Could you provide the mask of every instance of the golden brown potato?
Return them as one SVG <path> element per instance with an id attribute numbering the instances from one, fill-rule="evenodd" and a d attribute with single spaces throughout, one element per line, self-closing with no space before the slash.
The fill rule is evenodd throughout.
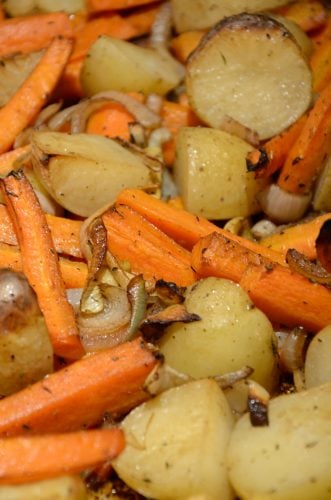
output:
<path id="1" fill-rule="evenodd" d="M 33 483 L 9 486 L 0 486 L 0 500 L 87 500 L 86 489 L 82 479 L 77 476 L 62 476 L 57 478 Z"/>
<path id="2" fill-rule="evenodd" d="M 312 97 L 312 75 L 306 58 L 294 37 L 282 24 L 269 16 L 254 14 L 239 14 L 223 20 L 207 33 L 189 59 L 187 66 L 186 85 L 191 105 L 200 118 L 213 128 L 219 128 L 227 116 L 256 133 L 262 141 L 280 132 L 296 121 L 309 107 Z"/>

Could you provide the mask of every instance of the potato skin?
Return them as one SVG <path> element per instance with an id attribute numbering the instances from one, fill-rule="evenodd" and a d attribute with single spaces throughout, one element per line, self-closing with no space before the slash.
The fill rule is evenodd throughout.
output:
<path id="1" fill-rule="evenodd" d="M 200 281 L 189 290 L 185 300 L 185 304 L 189 312 L 197 313 L 202 319 L 196 322 L 187 324 L 177 323 L 169 327 L 160 342 L 160 350 L 164 354 L 166 362 L 172 367 L 195 378 L 219 375 L 239 369 L 247 365 L 252 367 L 254 371 L 252 378 L 268 389 L 274 384 L 275 374 L 275 359 L 272 345 L 273 341 L 273 329 L 267 317 L 253 305 L 248 296 L 238 285 L 228 280 L 211 277 Z"/>

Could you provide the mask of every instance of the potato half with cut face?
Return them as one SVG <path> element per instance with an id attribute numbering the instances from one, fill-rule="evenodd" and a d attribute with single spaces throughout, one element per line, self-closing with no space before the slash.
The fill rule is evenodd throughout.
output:
<path id="1" fill-rule="evenodd" d="M 262 141 L 279 133 L 297 120 L 309 107 L 312 97 L 312 75 L 306 58 L 292 34 L 280 23 L 269 16 L 243 13 L 223 20 L 207 33 L 195 51 L 191 54 L 187 66 L 186 85 L 191 105 L 200 118 L 213 128 L 220 128 L 227 117 L 256 132 Z"/>

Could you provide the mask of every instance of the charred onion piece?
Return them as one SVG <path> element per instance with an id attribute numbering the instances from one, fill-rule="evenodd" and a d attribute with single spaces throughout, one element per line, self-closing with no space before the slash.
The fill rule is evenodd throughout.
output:
<path id="1" fill-rule="evenodd" d="M 278 343 L 278 352 L 281 364 L 283 369 L 289 373 L 293 373 L 297 370 L 302 368 L 304 364 L 305 354 L 307 346 L 308 334 L 305 329 L 297 327 L 292 330 L 292 331 L 277 335 Z"/>
<path id="2" fill-rule="evenodd" d="M 183 304 L 173 304 L 154 314 L 151 314 L 146 317 L 144 324 L 149 325 L 167 326 L 175 322 L 191 323 L 192 322 L 201 320 L 200 316 L 196 314 L 188 312 L 186 308 Z"/>
<path id="3" fill-rule="evenodd" d="M 193 380 L 189 375 L 179 372 L 168 365 L 161 360 L 152 371 L 147 378 L 144 385 L 144 390 L 146 390 L 151 396 L 155 396 L 166 390 L 170 389 L 170 388 L 182 385 L 192 380 Z"/>
<path id="4" fill-rule="evenodd" d="M 251 376 L 254 371 L 254 369 L 249 366 L 244 366 L 244 367 L 240 369 L 233 372 L 229 372 L 222 375 L 218 375 L 213 377 L 220 387 L 223 390 L 227 389 L 231 387 L 236 383 L 242 380 L 244 380 Z"/>
<path id="5" fill-rule="evenodd" d="M 160 299 L 166 304 L 180 303 L 184 302 L 184 298 L 185 288 L 183 287 L 179 287 L 174 283 L 165 281 L 161 279 L 156 281 L 155 288 L 155 292 Z"/>
<path id="6" fill-rule="evenodd" d="M 129 302 L 131 306 L 131 315 L 130 324 L 127 331 L 127 340 L 131 339 L 138 330 L 146 314 L 146 309 L 148 296 L 146 290 L 145 286 L 145 282 L 142 275 L 137 275 L 131 279 L 127 287 L 127 293 Z"/>
<path id="7" fill-rule="evenodd" d="M 269 426 L 268 411 L 268 407 L 270 396 L 264 388 L 258 384 L 252 381 L 249 382 L 248 399 L 248 408 L 250 415 L 250 419 L 252 426 L 256 427 L 259 426 Z"/>
<path id="8" fill-rule="evenodd" d="M 286 254 L 286 260 L 291 270 L 295 272 L 304 276 L 314 282 L 326 285 L 331 285 L 331 275 L 320 263 L 316 263 L 309 260 L 306 256 L 294 249 L 289 249 Z"/>
<path id="9" fill-rule="evenodd" d="M 318 236 L 316 240 L 316 250 L 317 258 L 325 270 L 331 273 L 331 218 L 323 223 Z"/>
<path id="10" fill-rule="evenodd" d="M 87 228 L 87 242 L 90 248 L 91 257 L 88 261 L 88 273 L 87 284 L 83 292 L 81 300 L 81 311 L 84 313 L 95 313 L 100 312 L 103 308 L 103 300 L 98 283 L 97 276 L 104 262 L 107 249 L 107 232 L 100 217 L 95 218 Z"/>

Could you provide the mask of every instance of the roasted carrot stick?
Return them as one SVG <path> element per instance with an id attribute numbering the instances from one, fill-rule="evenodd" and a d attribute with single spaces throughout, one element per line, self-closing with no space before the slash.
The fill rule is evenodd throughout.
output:
<path id="1" fill-rule="evenodd" d="M 117 204 L 123 204 L 128 206 L 139 213 L 158 228 L 185 248 L 191 250 L 195 243 L 202 237 L 216 231 L 231 239 L 240 243 L 244 246 L 270 258 L 280 263 L 284 263 L 284 257 L 279 253 L 261 246 L 258 244 L 231 233 L 215 225 L 202 217 L 198 217 L 184 210 L 178 209 L 138 189 L 125 189 L 117 196 Z"/>
<path id="2" fill-rule="evenodd" d="M 282 9 L 281 11 L 283 15 L 293 21 L 301 27 L 305 31 L 310 31 L 318 29 L 325 25 L 327 18 L 327 12 L 325 8 L 321 2 L 317 0 L 301 0 L 287 6 Z"/>
<path id="3" fill-rule="evenodd" d="M 83 262 L 70 260 L 66 258 L 60 257 L 59 259 L 60 271 L 66 288 L 81 288 L 85 286 L 87 277 L 87 265 Z M 23 272 L 21 253 L 18 247 L 10 245 L 4 243 L 0 243 L 0 268 L 5 268 L 7 267 L 15 271 Z"/>
<path id="4" fill-rule="evenodd" d="M 21 170 L 12 173 L 1 181 L 1 188 L 16 234 L 21 250 L 23 271 L 37 296 L 40 308 L 43 313 L 53 347 L 55 353 L 64 357 L 73 358 L 80 357 L 84 352 L 79 340 L 79 335 L 73 310 L 66 298 L 65 287 L 60 271 L 57 255 L 45 217 L 33 189 Z"/>
<path id="5" fill-rule="evenodd" d="M 78 258 L 82 258 L 83 256 L 80 247 L 80 231 L 82 223 L 81 221 L 63 218 L 49 214 L 45 214 L 46 220 L 52 236 L 56 251 L 59 253 Z M 0 242 L 12 245 L 18 245 L 17 239 L 12 222 L 8 213 L 6 206 L 0 204 Z"/>
<path id="6" fill-rule="evenodd" d="M 0 176 L 6 176 L 10 171 L 15 169 L 16 164 L 21 162 L 27 160 L 30 154 L 31 149 L 31 145 L 26 145 L 7 152 L 0 155 Z"/>
<path id="7" fill-rule="evenodd" d="M 128 411 L 148 398 L 148 394 L 143 388 L 146 378 L 156 365 L 157 359 L 140 337 L 133 341 L 87 356 L 52 374 L 46 378 L 0 401 L 0 437 L 24 434 L 34 434 L 73 431 L 98 425 L 106 415 L 118 415 Z"/>
<path id="8" fill-rule="evenodd" d="M 87 133 L 97 134 L 112 138 L 119 137 L 128 141 L 130 138 L 129 124 L 135 122 L 134 116 L 129 113 L 123 105 L 113 102 L 106 105 L 92 114 L 88 121 L 86 129 Z"/>
<path id="9" fill-rule="evenodd" d="M 300 134 L 307 119 L 307 115 L 304 115 L 286 130 L 278 135 L 275 136 L 258 149 L 254 149 L 249 152 L 246 159 L 247 163 L 247 167 L 249 171 L 254 171 L 255 175 L 255 178 L 265 178 L 269 177 L 282 167 L 290 150 Z"/>
<path id="10" fill-rule="evenodd" d="M 302 253 L 311 260 L 316 259 L 316 247 L 315 245 L 316 239 L 322 226 L 325 221 L 331 219 L 331 214 L 329 213 L 316 217 L 311 221 L 286 228 L 279 233 L 274 234 L 261 240 L 260 244 L 267 247 L 282 253 L 285 255 L 290 248 L 293 248 Z"/>
<path id="11" fill-rule="evenodd" d="M 311 331 L 316 332 L 331 323 L 331 291 L 321 285 L 313 283 L 306 278 L 292 271 L 288 268 L 270 260 L 217 233 L 213 233 L 199 241 L 193 249 L 192 254 L 192 266 L 201 277 L 214 276 L 232 280 L 241 285 L 247 292 L 254 304 L 258 307 L 273 321 L 292 327 L 300 325 Z"/>
<path id="12" fill-rule="evenodd" d="M 72 44 L 71 40 L 64 38 L 56 38 L 52 42 L 35 68 L 12 98 L 0 110 L 0 153 L 6 152 L 13 143 L 17 135 L 27 126 L 32 122 L 46 102 L 50 94 L 55 87 L 69 58 L 72 48 Z"/>
<path id="13" fill-rule="evenodd" d="M 58 12 L 47 14 L 42 14 L 30 16 L 15 17 L 11 19 L 7 19 L 0 22 L 0 57 L 7 56 L 17 53 L 27 53 L 40 50 L 48 46 L 55 37 L 60 36 L 70 39 L 73 35 L 72 27 L 69 18 L 65 13 Z"/>
<path id="14" fill-rule="evenodd" d="M 144 274 L 145 279 L 163 279 L 167 281 L 174 282 L 181 286 L 186 286 L 195 282 L 195 275 L 190 266 L 190 256 L 189 252 L 180 246 L 174 241 L 154 226 L 138 213 L 124 205 L 118 205 L 117 207 L 108 211 L 102 216 L 103 222 L 107 230 L 107 244 L 109 249 L 119 261 L 129 261 L 133 271 Z"/>
<path id="15" fill-rule="evenodd" d="M 98 466 L 104 462 L 115 458 L 123 449 L 125 445 L 123 430 L 115 429 L 103 429 L 73 432 L 64 434 L 48 434 L 41 436 L 19 436 L 0 440 L 0 484 L 18 484 L 49 479 L 60 475 L 77 473 Z"/>
<path id="16" fill-rule="evenodd" d="M 331 149 L 331 81 L 319 95 L 314 106 L 310 112 L 301 132 L 299 136 L 290 150 L 278 180 L 278 185 L 286 191 L 297 194 L 304 194 L 309 193 L 314 182 L 318 174 L 323 167 L 323 163 Z"/>
<path id="17" fill-rule="evenodd" d="M 82 98 L 84 94 L 80 80 L 80 76 L 84 60 L 83 58 L 73 61 L 69 61 L 66 65 L 57 85 L 54 91 L 54 99 L 78 99 Z"/>
<path id="18" fill-rule="evenodd" d="M 199 44 L 205 32 L 201 30 L 196 30 L 194 31 L 187 31 L 179 35 L 171 40 L 170 45 L 172 51 L 178 60 L 185 64 L 187 59 L 190 54 Z"/>
<path id="19" fill-rule="evenodd" d="M 331 39 L 327 39 L 327 40 L 316 48 L 313 53 L 310 60 L 311 67 L 313 74 L 313 84 L 315 92 L 319 92 L 325 88 L 327 84 L 331 83 L 331 70 L 330 66 L 331 56 Z"/>
<path id="20" fill-rule="evenodd" d="M 155 2 L 155 0 L 87 0 L 87 4 L 89 12 L 95 13 L 93 12 L 105 11 L 110 10 L 110 11 L 129 8 L 136 7 L 148 4 Z"/>

